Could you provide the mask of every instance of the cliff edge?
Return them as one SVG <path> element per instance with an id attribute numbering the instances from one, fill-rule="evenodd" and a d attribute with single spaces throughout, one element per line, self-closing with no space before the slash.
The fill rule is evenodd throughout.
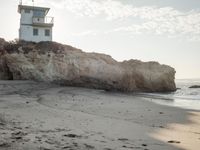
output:
<path id="1" fill-rule="evenodd" d="M 54 42 L 45 42 L 35 43 L 22 41 L 20 42 L 7 42 L 3 39 L 0 39 L 0 80 L 32 80 L 56 83 L 71 86 L 77 86 L 109 90 L 130 91 L 151 92 L 162 92 L 175 91 L 176 88 L 174 80 L 175 76 L 175 71 L 172 67 L 165 65 L 161 65 L 156 62 L 144 62 L 137 60 L 131 60 L 122 62 L 118 62 L 108 55 L 95 53 L 86 53 L 79 49 L 66 45 L 61 44 Z"/>

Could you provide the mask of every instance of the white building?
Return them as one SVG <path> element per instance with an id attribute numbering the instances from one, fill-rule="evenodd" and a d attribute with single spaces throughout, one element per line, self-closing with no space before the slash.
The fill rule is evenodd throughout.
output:
<path id="1" fill-rule="evenodd" d="M 19 40 L 31 41 L 35 42 L 46 41 L 52 41 L 52 28 L 54 24 L 54 18 L 52 17 L 48 17 L 46 16 L 50 9 L 51 8 L 39 7 L 23 5 L 18 5 L 18 11 L 21 15 L 20 22 L 19 36 Z"/>

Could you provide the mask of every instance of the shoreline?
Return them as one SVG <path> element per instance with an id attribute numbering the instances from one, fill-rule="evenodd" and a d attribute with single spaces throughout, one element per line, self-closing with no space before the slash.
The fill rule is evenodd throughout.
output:
<path id="1" fill-rule="evenodd" d="M 161 105 L 149 101 L 144 98 L 127 94 L 113 92 L 106 92 L 102 90 L 97 90 L 74 87 L 66 87 L 29 81 L 0 81 L 0 143 L 0 149 L 34 149 L 32 150 L 43 149 L 58 150 L 60 149 L 83 150 L 87 149 L 92 150 L 127 150 L 131 149 L 148 150 L 178 150 L 182 149 L 193 150 L 198 150 L 200 143 L 200 112 L 188 110 L 180 108 Z"/>

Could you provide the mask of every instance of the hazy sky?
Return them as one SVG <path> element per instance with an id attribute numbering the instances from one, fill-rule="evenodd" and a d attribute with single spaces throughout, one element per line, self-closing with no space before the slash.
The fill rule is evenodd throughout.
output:
<path id="1" fill-rule="evenodd" d="M 51 9 L 48 15 L 55 17 L 55 23 L 53 36 L 53 40 L 74 46 L 82 49 L 85 51 L 93 51 L 103 53 L 107 53 L 117 60 L 134 59 L 139 59 L 143 61 L 157 61 L 163 64 L 167 64 L 177 69 L 176 78 L 200 78 L 200 0 L 35 0 L 35 5 L 51 7 Z M 0 15 L 1 21 L 0 36 L 7 40 L 11 40 L 18 37 L 19 21 L 19 15 L 17 11 L 18 0 L 0 0 Z M 32 5 L 31 0 L 23 0 L 23 3 Z"/>

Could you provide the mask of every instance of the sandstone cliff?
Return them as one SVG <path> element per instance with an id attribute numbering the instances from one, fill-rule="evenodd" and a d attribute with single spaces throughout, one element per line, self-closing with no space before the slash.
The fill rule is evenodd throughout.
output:
<path id="1" fill-rule="evenodd" d="M 122 62 L 118 62 L 109 56 L 107 55 L 95 53 L 86 53 L 79 49 L 70 46 L 52 42 L 39 42 L 41 43 L 23 42 L 9 43 L 0 38 L 0 79 L 21 80 L 33 80 L 57 83 L 72 86 L 78 86 L 108 90 L 131 91 L 159 92 L 166 91 L 172 91 L 176 90 L 175 84 L 174 82 L 175 70 L 171 67 L 154 62 L 143 62 L 136 60 L 131 60 Z"/>

